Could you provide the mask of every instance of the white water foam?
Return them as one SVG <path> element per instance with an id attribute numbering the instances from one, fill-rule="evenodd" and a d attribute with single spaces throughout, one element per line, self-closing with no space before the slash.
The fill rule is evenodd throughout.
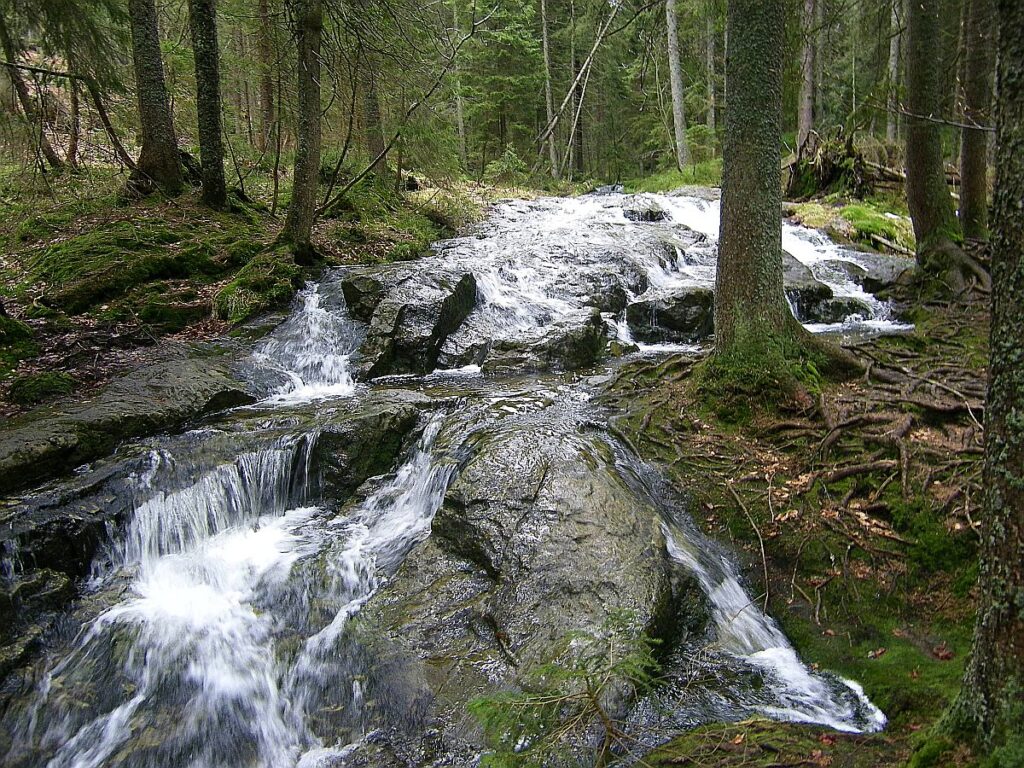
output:
<path id="1" fill-rule="evenodd" d="M 865 696 L 862 688 L 855 682 L 837 677 L 837 682 L 848 690 L 850 696 L 837 696 L 835 688 L 823 677 L 810 671 L 800 660 L 788 640 L 772 619 L 762 612 L 740 584 L 735 568 L 728 560 L 722 559 L 717 573 L 712 573 L 688 542 L 678 540 L 666 526 L 664 531 L 670 556 L 696 576 L 712 604 L 719 648 L 764 671 L 777 703 L 760 707 L 764 714 L 783 720 L 822 724 L 844 732 L 871 732 L 881 730 L 887 722 L 885 715 Z"/>

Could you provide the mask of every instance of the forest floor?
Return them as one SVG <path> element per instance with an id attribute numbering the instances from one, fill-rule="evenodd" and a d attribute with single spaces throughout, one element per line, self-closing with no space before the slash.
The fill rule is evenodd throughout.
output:
<path id="1" fill-rule="evenodd" d="M 724 401 L 705 389 L 693 360 L 678 356 L 656 364 L 637 363 L 624 370 L 606 402 L 621 411 L 612 424 L 643 456 L 665 467 L 674 484 L 693 497 L 692 515 L 711 537 L 731 543 L 745 563 L 745 575 L 805 660 L 858 682 L 889 718 L 889 726 L 880 734 L 847 736 L 825 728 L 758 721 L 704 727 L 679 737 L 647 759 L 651 766 L 904 766 L 918 741 L 958 691 L 971 640 L 977 553 L 988 328 L 987 306 L 980 302 L 964 306 L 926 305 L 913 310 L 914 332 L 855 343 L 851 348 L 867 367 L 865 376 L 838 385 L 822 381 L 782 405 L 745 400 Z M 969 754 L 919 755 L 919 765 L 969 765 Z"/>
<path id="2" fill-rule="evenodd" d="M 222 337 L 251 316 L 286 305 L 304 281 L 317 277 L 324 266 L 409 260 L 424 254 L 433 241 L 452 236 L 482 216 L 487 204 L 499 198 L 535 196 L 536 191 L 461 183 L 396 192 L 393 179 L 370 177 L 318 221 L 313 241 L 324 261 L 307 270 L 296 266 L 288 253 L 272 247 L 288 201 L 283 196 L 275 212 L 234 192 L 229 211 L 215 212 L 201 205 L 195 192 L 171 199 L 126 200 L 123 196 L 124 178 L 113 170 L 94 169 L 80 175 L 67 175 L 42 185 L 16 177 L 0 178 L 0 299 L 11 319 L 0 318 L 0 418 L 68 395 L 80 397 L 147 360 L 158 340 L 198 341 Z"/>

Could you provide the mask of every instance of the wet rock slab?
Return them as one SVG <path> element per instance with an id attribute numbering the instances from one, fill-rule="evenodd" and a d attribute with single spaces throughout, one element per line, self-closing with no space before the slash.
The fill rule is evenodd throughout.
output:
<path id="1" fill-rule="evenodd" d="M 177 429 L 196 417 L 230 407 L 253 402 L 254 398 L 229 373 L 229 361 L 220 355 L 208 357 L 188 356 L 146 366 L 112 383 L 92 397 L 69 406 L 58 405 L 31 412 L 0 431 L 0 493 L 8 493 L 108 454 L 123 440 L 161 431 Z"/>
<path id="2" fill-rule="evenodd" d="M 518 428 L 506 431 L 488 430 L 475 437 L 474 454 L 449 489 L 433 521 L 432 534 L 409 555 L 391 581 L 366 605 L 359 621 L 359 641 L 369 652 L 371 669 L 386 671 L 377 682 L 372 672 L 367 682 L 367 696 L 384 691 L 374 724 L 389 733 L 390 750 L 373 750 L 381 757 L 365 761 L 366 765 L 392 765 L 383 756 L 388 752 L 421 755 L 413 764 L 428 764 L 432 756 L 471 753 L 480 746 L 480 736 L 464 705 L 475 696 L 513 686 L 534 666 L 568 657 L 570 632 L 598 632 L 615 611 L 626 610 L 657 636 L 676 639 L 703 631 L 708 615 L 700 589 L 671 566 L 656 507 L 628 487 L 616 470 L 613 451 L 597 434 L 565 432 L 559 429 Z M 425 745 L 422 733 L 432 734 Z"/>

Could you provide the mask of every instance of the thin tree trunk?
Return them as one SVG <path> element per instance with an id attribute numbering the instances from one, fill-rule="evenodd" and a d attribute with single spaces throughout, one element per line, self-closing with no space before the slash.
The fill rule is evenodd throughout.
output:
<path id="1" fill-rule="evenodd" d="M 292 246 L 298 260 L 307 261 L 313 257 L 311 235 L 316 209 L 316 201 L 321 145 L 321 63 L 320 54 L 323 20 L 322 0 L 292 0 L 296 31 L 298 75 L 296 144 L 293 179 L 293 188 L 284 226 L 277 240 Z"/>
<path id="2" fill-rule="evenodd" d="M 690 164 L 690 155 L 686 132 L 685 109 L 684 100 L 685 96 L 678 38 L 678 23 L 675 0 L 666 0 L 665 4 L 668 52 L 676 158 L 677 167 L 681 172 Z"/>
<path id="3" fill-rule="evenodd" d="M 574 79 L 570 88 L 571 100 L 570 109 L 574 115 L 577 111 L 577 98 L 578 94 L 577 87 L 578 76 L 576 52 L 576 29 L 575 0 L 570 0 L 570 73 Z M 575 123 L 570 130 L 567 148 L 569 176 L 570 181 L 573 180 L 577 165 Z"/>
<path id="4" fill-rule="evenodd" d="M 992 75 L 994 63 L 993 34 L 995 19 L 994 0 L 967 0 L 966 7 L 964 76 L 964 121 L 966 125 L 988 123 L 991 117 Z M 961 179 L 960 220 L 965 238 L 988 240 L 988 194 L 987 132 L 979 128 L 965 128 L 961 131 L 961 152 L 960 163 Z"/>
<path id="5" fill-rule="evenodd" d="M 120 162 L 132 171 L 136 171 L 136 164 L 121 142 L 111 122 L 98 88 L 93 80 L 89 78 L 84 81 L 98 115 L 114 151 Z"/>
<path id="6" fill-rule="evenodd" d="M 78 168 L 78 157 L 80 133 L 80 103 L 77 79 L 69 79 L 70 103 L 68 137 L 68 144 L 66 154 L 66 162 L 72 168 Z"/>
<path id="7" fill-rule="evenodd" d="M 545 77 L 545 100 L 547 123 L 550 125 L 554 118 L 554 107 L 551 76 L 551 65 L 549 45 L 548 22 L 546 0 L 540 0 L 541 21 L 542 29 L 542 41 Z M 558 156 L 554 134 L 552 132 L 547 139 L 552 176 L 556 180 L 560 178 Z"/>
<path id="8" fill-rule="evenodd" d="M 128 10 L 132 41 L 132 49 L 141 132 L 141 151 L 133 177 L 133 186 L 137 191 L 150 192 L 150 185 L 154 184 L 168 194 L 180 193 L 183 186 L 182 172 L 161 55 L 155 0 L 128 0 Z"/>
<path id="9" fill-rule="evenodd" d="M 456 114 L 458 136 L 460 165 L 464 171 L 468 171 L 468 162 L 464 107 L 462 92 L 461 73 L 457 57 L 452 66 L 454 83 Z M 452 0 L 453 14 L 453 24 L 457 37 L 462 34 L 458 10 L 458 0 Z"/>
<path id="10" fill-rule="evenodd" d="M 261 152 L 267 152 L 272 142 L 275 123 L 274 88 L 274 62 L 272 30 L 268 0 L 258 0 L 257 14 L 258 20 L 257 52 L 259 61 L 260 140 L 259 145 Z"/>
<path id="11" fill-rule="evenodd" d="M 365 133 L 364 138 L 369 157 L 376 158 L 384 151 L 385 141 L 382 124 L 380 106 L 373 61 L 368 56 L 362 69 L 364 108 L 364 127 Z"/>
<path id="12" fill-rule="evenodd" d="M 712 154 L 714 151 L 714 134 L 716 127 L 715 81 L 716 77 L 716 31 L 715 4 L 713 0 L 708 4 L 706 24 L 706 45 L 705 52 L 706 58 L 707 100 L 706 126 L 712 134 L 711 138 Z"/>
<path id="13" fill-rule="evenodd" d="M 41 152 L 46 161 L 53 169 L 58 170 L 63 167 L 63 162 L 51 144 L 45 132 L 43 116 L 37 111 L 28 87 L 17 68 L 7 67 L 8 71 L 15 93 L 28 122 L 38 129 L 38 145 Z M 7 60 L 13 64 L 17 64 L 20 45 L 16 46 L 4 19 L 0 13 L 0 44 Z"/>
<path id="14" fill-rule="evenodd" d="M 984 510 L 982 524 L 979 581 L 979 603 L 972 651 L 959 697 L 942 725 L 951 734 L 968 737 L 982 757 L 1012 743 L 1020 750 L 1021 694 L 1024 689 L 1024 469 L 1024 426 L 1019 409 L 1024 399 L 1024 367 L 1020 363 L 1024 341 L 1024 209 L 1020 206 L 1024 195 L 1024 6 L 1017 0 L 998 0 L 999 60 L 998 69 L 996 177 L 993 204 L 992 271 L 993 278 L 989 386 L 985 419 Z M 1008 753 L 1002 765 L 1010 765 L 1014 758 Z"/>
<path id="15" fill-rule="evenodd" d="M 899 61 L 900 47 L 902 35 L 901 22 L 898 8 L 903 0 L 891 0 L 890 22 L 889 31 L 890 36 L 888 62 L 886 140 L 889 145 L 895 144 L 898 136 L 899 88 Z"/>
<path id="16" fill-rule="evenodd" d="M 923 274 L 946 282 L 953 293 L 961 293 L 966 287 L 964 267 L 973 272 L 965 256 L 956 244 L 960 237 L 960 231 L 946 180 L 943 158 L 941 127 L 933 120 L 940 116 L 942 97 L 938 58 L 940 35 L 940 0 L 913 0 L 909 5 L 907 59 L 907 98 L 909 111 L 906 136 L 907 198 L 917 244 L 917 263 Z M 985 283 L 985 278 L 978 272 L 977 277 Z"/>
<path id="17" fill-rule="evenodd" d="M 226 186 L 224 170 L 224 151 L 221 126 L 221 107 L 218 40 L 214 0 L 189 0 L 188 5 L 196 78 L 198 130 L 202 171 L 202 199 L 208 206 L 221 209 L 226 203 Z"/>
<path id="18" fill-rule="evenodd" d="M 814 126 L 815 62 L 814 27 L 816 15 L 816 0 L 803 0 L 802 27 L 801 80 L 798 103 L 797 136 L 797 154 L 802 157 L 808 146 L 808 141 Z"/>

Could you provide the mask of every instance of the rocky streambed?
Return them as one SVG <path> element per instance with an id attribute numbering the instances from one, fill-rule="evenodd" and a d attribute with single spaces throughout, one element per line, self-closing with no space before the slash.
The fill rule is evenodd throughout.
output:
<path id="1" fill-rule="evenodd" d="M 538 665 L 572 657 L 571 637 L 602 632 L 614 616 L 626 615 L 661 641 L 666 683 L 640 701 L 623 694 L 614 704 L 617 717 L 643 741 L 653 721 L 676 728 L 759 713 L 851 730 L 876 730 L 885 720 L 854 684 L 808 668 L 746 592 L 729 553 L 699 534 L 683 497 L 607 432 L 608 413 L 594 403 L 622 357 L 695 351 L 710 334 L 718 205 L 712 193 L 633 197 L 611 192 L 578 198 L 507 202 L 470 236 L 436 244 L 435 254 L 417 262 L 332 272 L 300 294 L 292 313 L 251 350 L 211 353 L 140 374 L 68 413 L 36 414 L 0 435 L 5 498 L 0 509 L 3 562 L 0 644 L 0 752 L 11 766 L 412 766 L 473 764 L 486 745 L 467 704 L 476 696 L 517 689 Z M 814 330 L 856 334 L 900 329 L 878 292 L 898 277 L 905 261 L 843 249 L 815 231 L 785 226 L 786 287 L 795 315 Z"/>

